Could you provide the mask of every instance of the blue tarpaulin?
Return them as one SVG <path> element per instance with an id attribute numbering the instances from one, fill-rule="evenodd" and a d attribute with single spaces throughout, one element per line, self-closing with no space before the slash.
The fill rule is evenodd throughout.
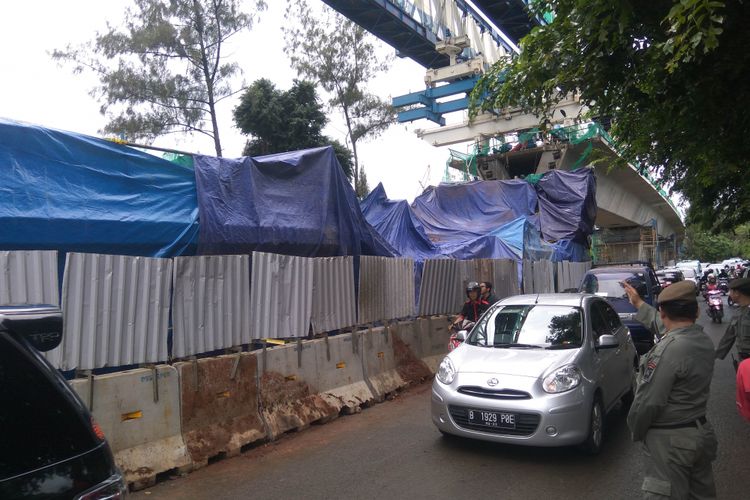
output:
<path id="1" fill-rule="evenodd" d="M 194 155 L 194 163 L 200 218 L 199 253 L 206 254 L 248 253 L 254 250 L 301 256 L 371 255 L 394 256 L 398 254 L 365 220 L 354 192 L 344 175 L 331 146 L 313 149 L 253 158 L 228 159 Z"/>
<path id="2" fill-rule="evenodd" d="M 410 205 L 403 201 L 389 200 L 381 184 L 361 204 L 366 218 L 392 246 L 404 255 L 419 261 L 429 258 L 448 257 L 460 259 L 489 258 L 572 260 L 579 261 L 588 260 L 586 239 L 592 229 L 596 213 L 594 176 L 588 168 L 577 172 L 549 171 L 534 185 L 521 180 L 501 181 L 477 181 L 461 184 L 445 184 L 435 187 L 429 187 Z"/>
<path id="3" fill-rule="evenodd" d="M 37 249 L 165 257 L 194 253 L 197 246 L 198 226 L 197 220 L 198 212 L 194 175 L 192 170 L 125 146 L 79 134 L 54 130 L 17 122 L 0 119 L 0 168 L 3 172 L 0 187 L 0 250 Z"/>
<path id="4" fill-rule="evenodd" d="M 486 235 L 519 217 L 534 217 L 537 204 L 537 199 L 534 187 L 523 181 L 513 180 L 509 181 L 476 181 L 463 184 L 442 184 L 436 187 L 429 187 L 415 199 L 411 207 L 416 218 L 421 222 L 432 241 L 440 243 L 462 242 Z"/>
<path id="5" fill-rule="evenodd" d="M 539 201 L 540 223 L 543 238 L 548 241 L 573 240 L 579 243 L 585 243 L 588 236 L 593 233 L 594 223 L 597 208 L 595 199 L 596 187 L 593 172 L 589 169 L 583 168 L 575 171 L 551 171 L 542 176 L 536 186 Z"/>

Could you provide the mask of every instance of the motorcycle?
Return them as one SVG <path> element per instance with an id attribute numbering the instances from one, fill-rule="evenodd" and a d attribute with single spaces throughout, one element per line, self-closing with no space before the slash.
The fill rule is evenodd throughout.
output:
<path id="1" fill-rule="evenodd" d="M 449 329 L 451 334 L 449 340 L 449 344 L 448 348 L 449 352 L 453 350 L 461 344 L 465 339 L 465 335 L 468 335 L 468 332 L 474 327 L 475 323 L 468 320 L 464 320 L 457 324 L 452 323 Z M 464 336 L 462 339 L 459 333 L 464 331 Z"/>
<path id="2" fill-rule="evenodd" d="M 718 281 L 718 287 L 722 294 L 723 295 L 727 295 L 729 292 L 729 288 L 728 284 L 729 282 L 728 278 L 719 278 Z"/>
<path id="3" fill-rule="evenodd" d="M 722 292 L 719 290 L 712 290 L 707 292 L 706 293 L 707 311 L 708 315 L 712 320 L 712 322 L 721 323 L 724 314 L 723 309 Z"/>

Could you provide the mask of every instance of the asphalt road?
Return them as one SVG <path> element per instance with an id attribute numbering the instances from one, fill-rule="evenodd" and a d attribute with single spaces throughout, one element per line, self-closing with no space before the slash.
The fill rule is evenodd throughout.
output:
<path id="1" fill-rule="evenodd" d="M 623 415 L 608 416 L 604 450 L 599 457 L 588 457 L 571 448 L 540 449 L 492 444 L 477 441 L 443 438 L 430 421 L 430 384 L 425 382 L 392 400 L 365 410 L 360 414 L 340 418 L 326 425 L 318 426 L 253 449 L 237 457 L 220 461 L 185 477 L 166 481 L 130 496 L 134 499 L 171 499 L 302 498 L 306 499 L 341 498 L 415 499 L 430 498 L 579 499 L 640 498 L 641 470 L 640 447 L 630 441 Z M 715 427 L 719 441 L 719 454 L 714 466 L 719 498 L 732 499 L 748 498 L 750 487 L 750 424 L 741 419 L 735 408 L 735 381 L 731 359 L 716 362 L 708 417 Z M 701 322 L 716 344 L 727 325 L 713 325 L 701 318 Z"/>

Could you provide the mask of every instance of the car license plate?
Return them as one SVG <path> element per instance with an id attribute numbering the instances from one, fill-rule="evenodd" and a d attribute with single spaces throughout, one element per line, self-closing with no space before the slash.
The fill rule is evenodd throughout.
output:
<path id="1" fill-rule="evenodd" d="M 505 413 L 471 409 L 468 412 L 468 420 L 471 424 L 508 429 L 516 429 L 516 415 L 511 413 Z"/>

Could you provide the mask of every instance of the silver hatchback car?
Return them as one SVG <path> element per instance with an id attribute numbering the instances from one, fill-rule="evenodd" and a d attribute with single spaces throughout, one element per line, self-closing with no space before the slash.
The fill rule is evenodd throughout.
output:
<path id="1" fill-rule="evenodd" d="M 484 440 L 533 446 L 555 446 L 578 445 L 594 455 L 601 450 L 604 416 L 622 400 L 627 404 L 633 395 L 638 356 L 627 327 L 623 326 L 618 315 L 606 301 L 594 295 L 574 294 L 517 295 L 498 302 L 485 313 L 462 344 L 450 353 L 440 364 L 432 389 L 431 418 L 442 433 Z"/>

